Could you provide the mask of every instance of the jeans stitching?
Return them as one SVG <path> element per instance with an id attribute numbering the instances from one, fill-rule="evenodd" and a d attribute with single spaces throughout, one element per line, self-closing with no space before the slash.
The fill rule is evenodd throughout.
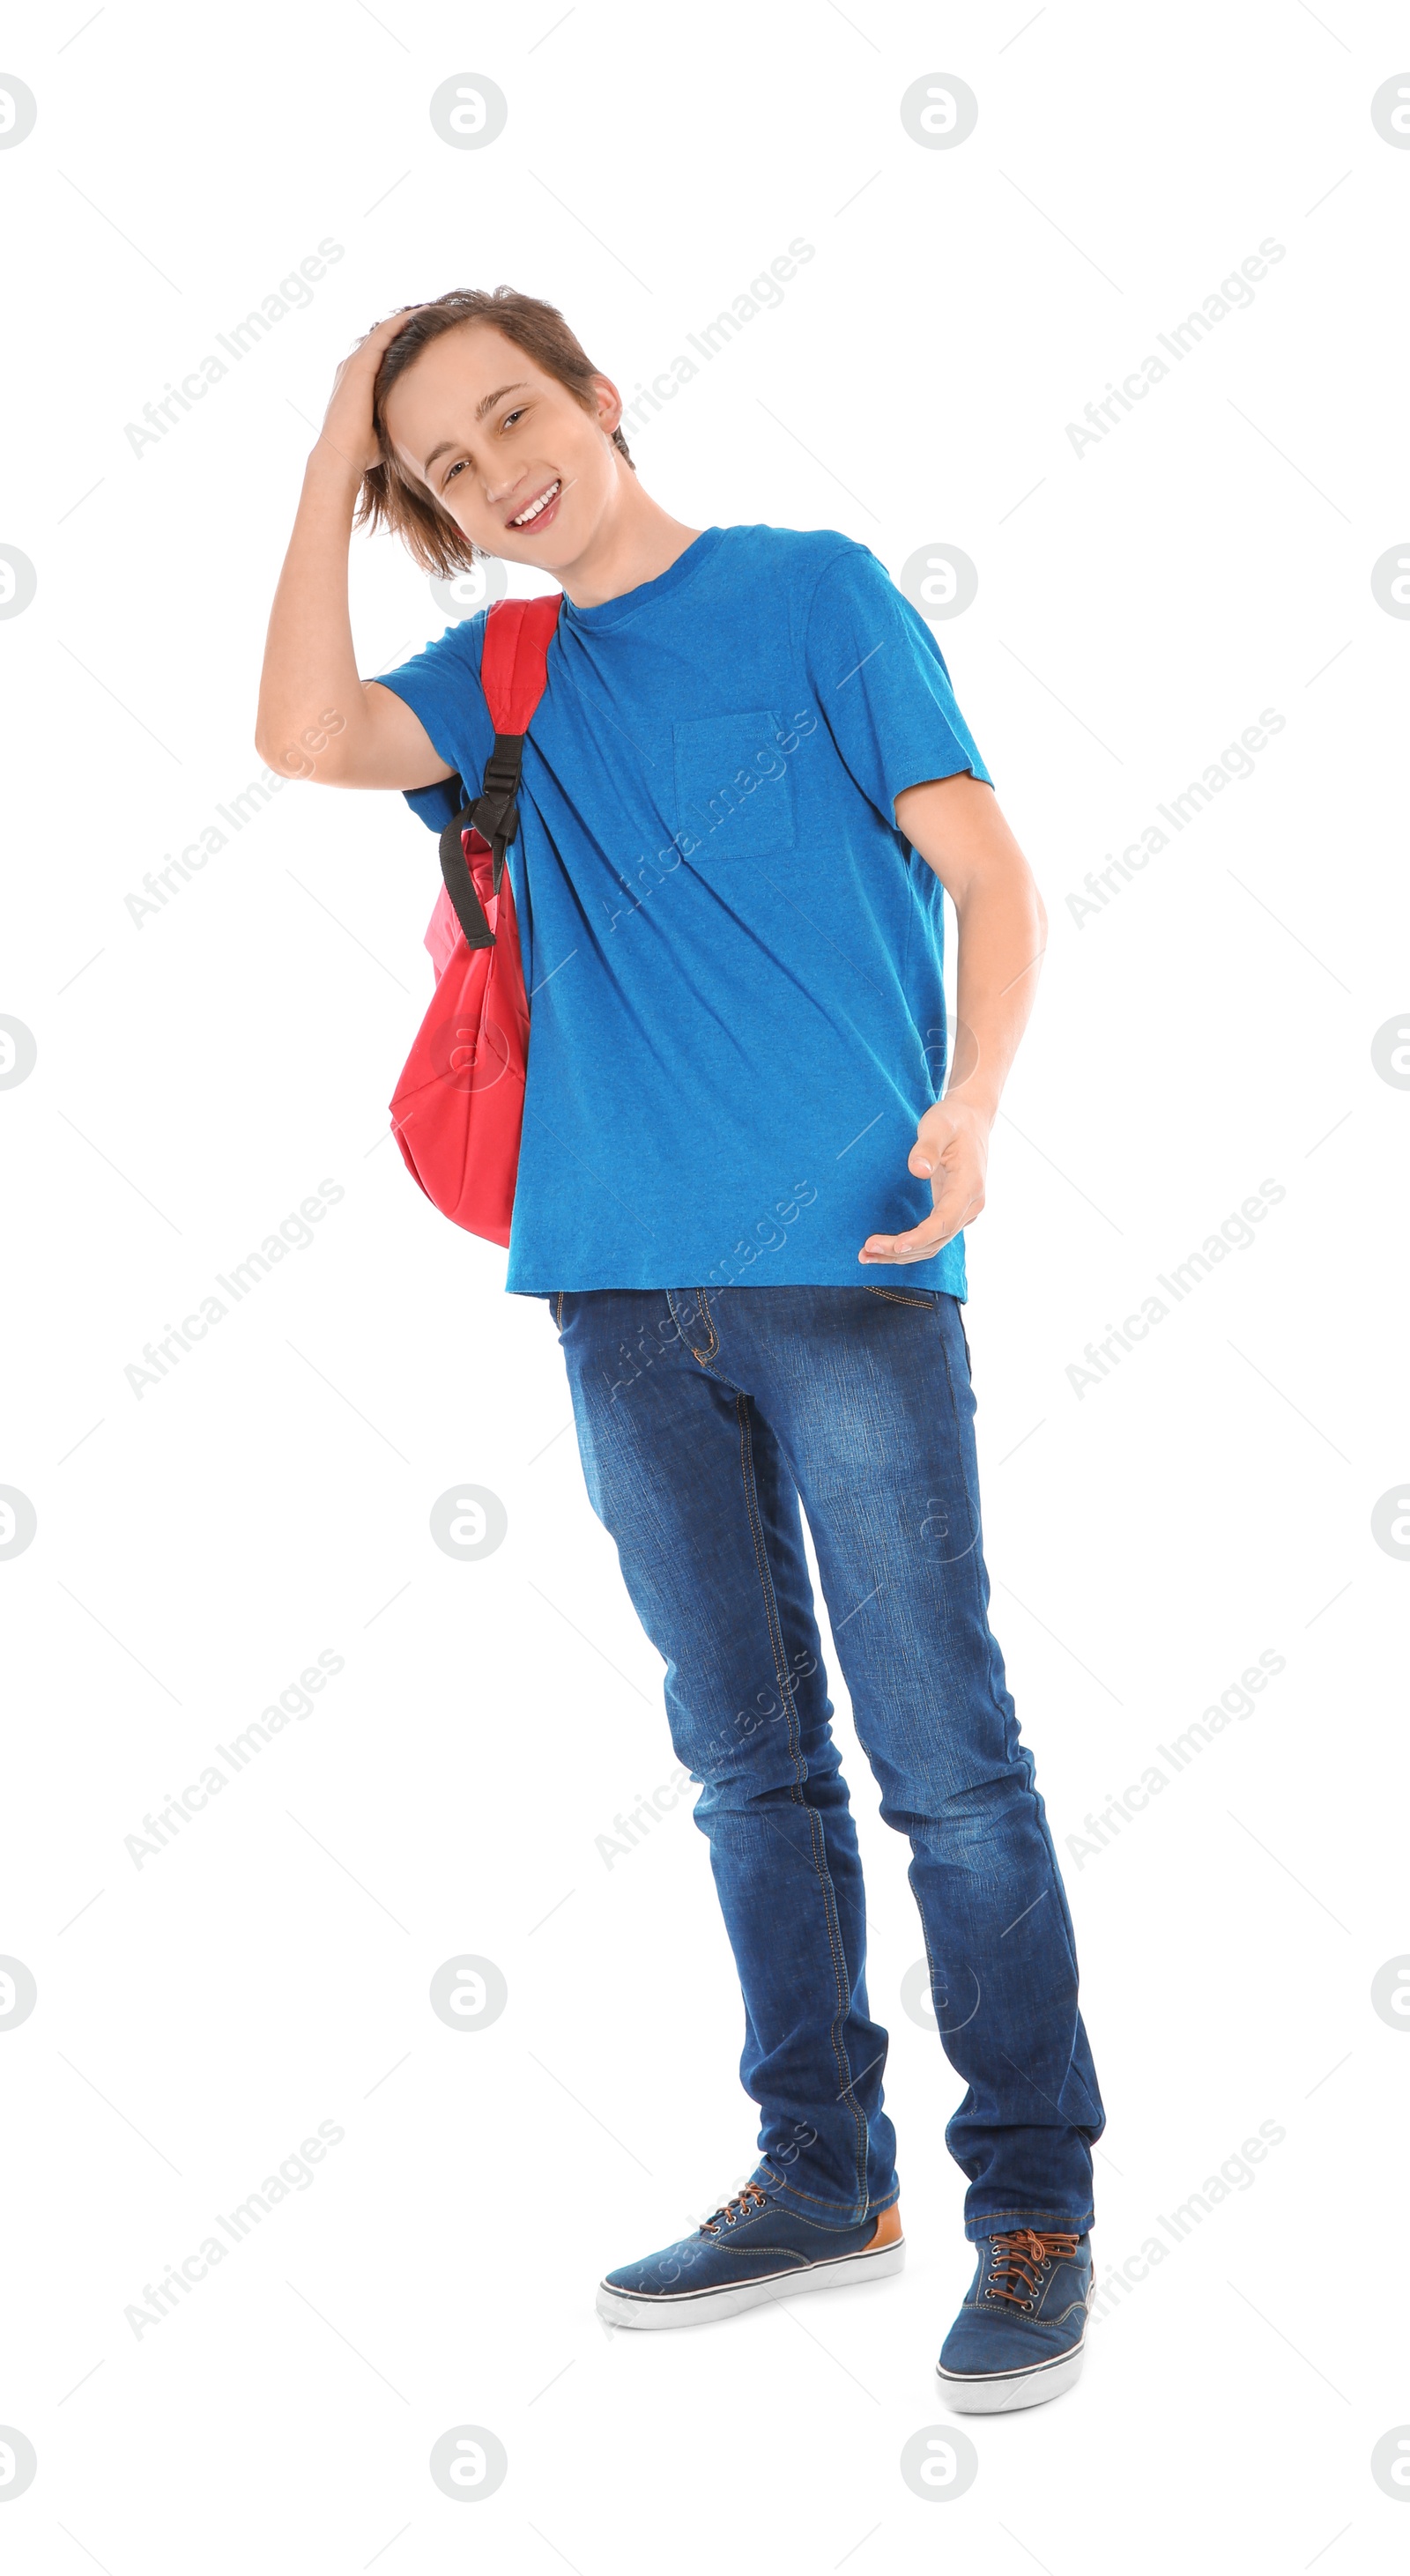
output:
<path id="1" fill-rule="evenodd" d="M 973 2226 L 983 2225 L 999 2221 L 1013 2221 L 1051 2232 L 1066 2232 L 1067 2226 L 1073 2215 L 1071 2211 L 1035 2210 L 1017 2207 L 975 2214 L 967 2223 Z M 993 2232 L 1007 2232 L 1006 2229 L 995 2226 Z"/>
<path id="2" fill-rule="evenodd" d="M 809 2211 L 814 2208 L 838 2214 L 838 2224 L 844 2228 L 861 2224 L 862 2220 L 842 2215 L 842 2205 L 825 2199 L 820 2195 L 804 2192 L 797 2184 L 778 2180 L 777 2187 L 779 2192 L 795 2201 L 808 2204 Z M 881 2214 L 899 2199 L 899 2184 L 894 2184 L 887 2199 L 880 2202 L 867 2200 L 862 2218 Z"/>
<path id="3" fill-rule="evenodd" d="M 893 1302 L 899 1302 L 925 1309 L 929 1304 L 928 1299 L 878 1287 L 865 1283 L 865 1292 Z"/>
<path id="4" fill-rule="evenodd" d="M 1055 1893 L 1076 1997 L 1078 1972 L 1073 1929 L 1052 1838 L 1036 1790 L 1032 1756 L 1024 1746 L 1019 1757 L 1025 1793 L 1031 1804 L 1036 1829 L 1047 1853 L 1050 1886 Z M 969 1552 L 970 1570 L 975 1584 L 978 1611 L 992 1650 L 995 1643 L 978 1573 L 978 1563 L 982 1548 L 982 1529 L 978 1490 L 971 1491 L 959 1425 L 954 1382 L 938 1304 L 935 1317 L 941 1328 L 941 1347 L 952 1416 L 956 1426 L 956 1454 L 961 1460 L 966 1495 L 974 1520 L 976 1544 Z M 1007 1718 L 994 1685 L 992 1652 L 988 1661 L 987 1678 L 992 1705 L 1007 1735 Z M 969 1355 L 961 1317 L 959 1321 L 968 1361 Z M 1080 2123 L 1070 2125 L 1080 2133 Z M 1059 2103 L 1051 2106 L 1061 2114 Z"/>
<path id="5" fill-rule="evenodd" d="M 789 1752 L 797 1774 L 801 1758 L 795 1701 L 788 1682 L 780 1622 L 759 1518 L 747 1413 L 748 1398 L 742 1392 L 735 1397 L 740 1430 L 741 1464 L 746 1502 L 781 1696 L 788 1711 Z M 819 1851 L 820 1820 L 801 1795 L 801 1779 L 796 1776 L 790 1793 L 809 1821 L 811 1855 L 823 1898 L 840 2014 L 847 2009 L 846 1961 L 836 1917 L 836 1898 L 824 1858 Z M 843 2087 L 839 2098 L 848 2102 L 858 2127 L 858 2184 L 863 2216 L 867 2206 L 868 2124 L 852 2089 L 852 2075 L 836 2022 L 829 2033 Z"/>
<path id="6" fill-rule="evenodd" d="M 978 1562 L 982 1549 L 982 1526 L 978 1491 L 971 1489 L 949 1355 L 938 1306 L 935 1310 L 937 1323 L 940 1327 L 941 1349 L 951 1414 L 955 1429 L 954 1451 L 961 1467 L 966 1499 L 974 1522 L 974 1545 L 967 1551 L 970 1571 L 975 1584 L 980 1618 L 986 1635 L 993 1646 L 992 1631 L 978 1576 Z M 987 1660 L 986 1678 L 992 1704 L 1007 1734 L 1007 1719 L 994 1685 L 992 1654 Z"/>
<path id="7" fill-rule="evenodd" d="M 696 1291 L 698 1309 L 702 1313 L 711 1336 L 709 1347 L 705 1353 L 693 1352 L 693 1356 L 704 1365 L 718 1354 L 719 1344 L 704 1289 L 699 1287 Z"/>
<path id="8" fill-rule="evenodd" d="M 777 2184 L 778 2193 L 800 2203 L 807 2203 L 810 2207 L 840 2213 L 841 2205 L 802 2191 L 795 2184 L 778 2179 Z M 844 2231 L 854 2225 L 861 2225 L 866 2217 L 879 2217 L 899 2201 L 899 2184 L 893 2184 L 888 2196 L 879 2202 L 868 2200 L 862 2221 L 839 2215 L 839 2228 Z"/>
<path id="9" fill-rule="evenodd" d="M 705 1319 L 710 1328 L 711 1338 L 709 1348 L 703 1351 L 695 1347 L 686 1328 L 681 1325 L 675 1309 L 672 1292 L 667 1292 L 669 1309 L 676 1320 L 679 1336 L 689 1350 L 694 1361 L 720 1384 L 727 1384 L 711 1366 L 711 1361 L 718 1353 L 720 1345 L 715 1333 L 713 1319 L 709 1314 L 708 1306 L 705 1307 Z M 703 1304 L 703 1291 L 697 1291 L 697 1300 Z"/>

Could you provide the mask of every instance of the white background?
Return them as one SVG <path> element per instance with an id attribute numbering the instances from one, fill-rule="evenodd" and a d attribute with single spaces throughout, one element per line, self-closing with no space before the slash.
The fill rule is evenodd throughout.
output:
<path id="1" fill-rule="evenodd" d="M 1372 2445 L 1409 2415 L 1395 2224 L 1407 2041 L 1371 2008 L 1372 1976 L 1406 1950 L 1401 1616 L 1410 1569 L 1373 1540 L 1371 1511 L 1410 1466 L 1402 1379 L 1404 1091 L 1375 1072 L 1372 1036 L 1407 1006 L 1398 731 L 1410 629 L 1372 598 L 1371 565 L 1406 537 L 1400 354 L 1410 158 L 1373 130 L 1370 98 L 1410 61 L 1403 11 L 1388 6 L 752 7 L 459 11 L 421 1 L 220 11 L 15 10 L 3 46 L 40 116 L 0 166 L 10 242 L 10 434 L 0 537 L 37 567 L 34 604 L 1 627 L 11 831 L 0 1008 L 34 1031 L 37 1069 L 4 1094 L 9 1378 L 0 1478 L 34 1502 L 35 1542 L 0 1567 L 10 1643 L 1 1946 L 38 1980 L 37 2008 L 0 2042 L 7 2166 L 0 2415 L 39 2455 L 2 2525 L 16 2570 L 385 2569 L 716 2566 L 1047 2568 L 1390 2568 L 1410 2519 L 1370 2475 Z M 963 2498 L 923 2500 L 900 2477 L 902 2443 L 944 2418 L 931 2367 L 971 2269 L 942 2129 L 958 2089 L 937 2043 L 899 2005 L 920 1927 L 837 1692 L 870 1877 L 873 2006 L 889 2025 L 909 2264 L 902 2280 L 660 2339 L 605 2333 L 591 2307 L 599 2273 L 691 2227 L 753 2164 L 738 2002 L 702 1839 L 681 1806 L 609 1870 L 596 1840 L 671 1771 L 659 1676 L 583 1491 L 548 1311 L 502 1294 L 504 1257 L 436 1216 L 387 1142 L 386 1102 L 425 1000 L 435 844 L 397 799 L 289 788 L 139 929 L 123 901 L 247 784 L 262 629 L 314 424 L 350 341 L 398 303 L 501 279 L 552 298 L 627 393 L 801 235 L 817 256 L 633 444 L 646 485 L 685 521 L 843 528 L 897 571 L 920 546 L 957 544 L 980 570 L 975 604 L 936 633 L 1053 920 L 1044 990 L 995 1135 L 988 1208 L 968 1242 L 993 1617 L 1065 1863 L 1109 2128 L 1098 2157 L 1100 2278 L 1269 2121 L 1283 2141 L 1093 2328 L 1081 2387 L 1049 2410 L 970 2426 L 980 2471 Z M 1268 707 L 1286 723 L 1242 780 L 1080 929 L 1064 900 Z M 124 1840 L 325 1649 L 345 1665 L 314 1705 L 140 1870 Z M 140 1401 L 123 1372 L 326 1177 L 345 1192 L 324 1223 Z M 1269 236 L 1287 255 L 1134 414 L 1078 457 L 1064 431 Z M 1078 1399 L 1066 1370 L 1267 1178 L 1287 1196 L 1141 1347 Z M 123 433 L 325 237 L 345 250 L 311 298 L 140 457 Z M 124 2314 L 325 2120 L 346 2132 L 312 2178 L 140 2339 Z M 1268 1648 L 1287 1670 L 1095 1857 L 1067 1840 Z M 390 540 L 354 546 L 361 667 L 383 669 L 442 628 L 425 580 Z M 463 70 L 497 81 L 510 117 L 492 148 L 452 150 L 429 123 L 432 90 Z M 503 1498 L 508 1540 L 470 1565 L 432 1545 L 430 1506 L 460 1478 Z M 436 1967 L 469 1952 L 501 1968 L 510 2000 L 493 2028 L 450 2030 L 427 2002 Z M 901 127 L 902 92 L 932 71 L 965 79 L 980 116 L 962 147 L 924 150 Z M 432 2483 L 430 2445 L 461 2423 L 495 2432 L 510 2472 L 472 2509 Z"/>

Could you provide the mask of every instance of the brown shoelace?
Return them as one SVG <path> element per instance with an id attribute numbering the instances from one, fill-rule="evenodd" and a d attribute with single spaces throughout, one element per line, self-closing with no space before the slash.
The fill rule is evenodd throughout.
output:
<path id="1" fill-rule="evenodd" d="M 984 2295 L 1028 2306 L 1036 2299 L 1042 2271 L 1048 2261 L 1074 2255 L 1079 2239 L 1075 2233 L 1045 2233 L 1023 2228 L 998 2234 L 992 2241 L 991 2268 Z"/>
<path id="2" fill-rule="evenodd" d="M 751 2183 L 714 2213 L 711 2218 L 702 2222 L 701 2233 L 716 2234 L 721 2223 L 732 2227 L 737 2218 L 754 2214 L 766 2206 L 766 2194 L 756 2185 Z"/>

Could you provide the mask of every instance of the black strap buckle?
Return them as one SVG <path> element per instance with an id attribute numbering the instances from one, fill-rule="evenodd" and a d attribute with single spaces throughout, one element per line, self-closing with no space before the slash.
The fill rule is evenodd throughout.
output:
<path id="1" fill-rule="evenodd" d="M 522 763 L 523 735 L 497 735 L 484 772 L 481 795 L 473 807 L 472 822 L 488 845 L 499 841 L 504 847 L 516 837 L 518 826 L 516 798 Z"/>
<path id="2" fill-rule="evenodd" d="M 480 797 L 464 806 L 442 833 L 439 847 L 443 879 L 467 943 L 472 950 L 497 944 L 476 890 L 461 835 L 476 830 L 492 852 L 492 889 L 498 895 L 505 863 L 505 851 L 518 832 L 517 795 L 522 761 L 523 735 L 497 735 L 485 768 Z"/>

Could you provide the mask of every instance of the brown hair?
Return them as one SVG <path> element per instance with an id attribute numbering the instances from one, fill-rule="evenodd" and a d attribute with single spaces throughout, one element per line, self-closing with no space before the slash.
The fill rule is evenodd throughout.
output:
<path id="1" fill-rule="evenodd" d="M 354 524 L 386 525 L 403 540 L 415 560 L 429 572 L 447 578 L 474 565 L 479 551 L 421 483 L 408 481 L 392 453 L 385 430 L 384 407 L 389 389 L 432 339 L 463 324 L 487 321 L 563 386 L 588 411 L 595 409 L 593 366 L 557 307 L 503 285 L 494 290 L 455 290 L 417 308 L 383 353 L 374 388 L 373 421 L 386 461 L 364 473 Z M 613 443 L 635 472 L 621 427 L 612 432 Z"/>

